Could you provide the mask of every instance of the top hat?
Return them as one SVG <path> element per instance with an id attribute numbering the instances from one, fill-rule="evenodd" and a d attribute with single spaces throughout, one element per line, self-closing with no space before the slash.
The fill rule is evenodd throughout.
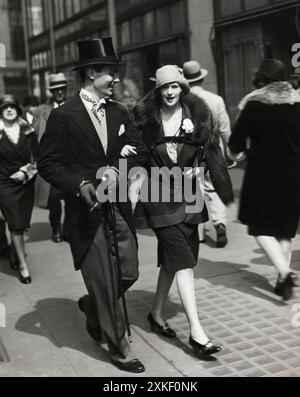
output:
<path id="1" fill-rule="evenodd" d="M 83 67 L 95 65 L 116 65 L 124 63 L 118 57 L 113 46 L 112 38 L 110 36 L 106 38 L 102 38 L 89 40 L 78 41 L 79 59 L 73 70 L 79 69 Z"/>
<path id="2" fill-rule="evenodd" d="M 156 89 L 160 89 L 163 85 L 168 84 L 173 82 L 177 82 L 181 87 L 183 91 L 184 95 L 188 95 L 190 91 L 190 87 L 188 82 L 183 75 L 182 69 L 181 69 L 176 65 L 165 65 L 156 71 Z"/>
<path id="3" fill-rule="evenodd" d="M 2 112 L 3 108 L 10 105 L 16 108 L 19 118 L 22 114 L 22 109 L 18 100 L 15 96 L 7 94 L 5 95 L 3 95 L 0 99 L 0 113 Z"/>
<path id="4" fill-rule="evenodd" d="M 285 80 L 285 68 L 283 62 L 279 60 L 273 58 L 269 58 L 262 62 L 260 66 L 259 71 L 260 72 L 265 76 L 270 79 L 274 81 L 281 81 Z"/>
<path id="5" fill-rule="evenodd" d="M 190 84 L 191 83 L 199 81 L 203 79 L 208 75 L 208 71 L 206 69 L 202 69 L 199 63 L 199 62 L 191 60 L 185 63 L 184 62 L 183 69 L 184 75 Z"/>
<path id="6" fill-rule="evenodd" d="M 57 74 L 53 74 L 49 75 L 49 85 L 47 88 L 50 90 L 66 87 L 67 85 L 67 80 L 64 74 L 63 73 L 59 73 Z"/>

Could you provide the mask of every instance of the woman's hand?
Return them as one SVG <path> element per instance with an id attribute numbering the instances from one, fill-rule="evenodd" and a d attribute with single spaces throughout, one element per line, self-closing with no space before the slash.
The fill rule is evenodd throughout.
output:
<path id="1" fill-rule="evenodd" d="M 201 175 L 201 168 L 199 167 L 194 167 L 196 168 L 191 168 L 191 169 L 185 172 L 185 177 L 186 177 L 190 179 L 192 179 Z"/>
<path id="2" fill-rule="evenodd" d="M 136 149 L 137 148 L 130 145 L 126 145 L 122 148 L 121 152 L 121 156 L 124 157 L 128 157 L 132 155 L 137 155 Z"/>
<path id="3" fill-rule="evenodd" d="M 245 152 L 243 152 L 236 154 L 232 153 L 228 147 L 227 150 L 227 156 L 230 160 L 234 161 L 239 162 L 243 161 L 246 157 L 246 156 Z"/>
<path id="4" fill-rule="evenodd" d="M 12 179 L 17 183 L 23 183 L 26 179 L 26 174 L 24 173 L 25 172 L 19 171 L 9 177 Z"/>

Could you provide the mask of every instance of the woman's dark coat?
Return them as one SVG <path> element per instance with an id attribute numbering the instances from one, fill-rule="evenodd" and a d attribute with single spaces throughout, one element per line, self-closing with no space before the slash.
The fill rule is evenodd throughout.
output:
<path id="1" fill-rule="evenodd" d="M 23 120 L 19 118 L 20 130 L 20 135 L 19 142 L 16 144 L 10 141 L 4 130 L 0 130 L 0 207 L 5 217 L 11 231 L 21 231 L 29 228 L 32 213 L 34 198 L 34 177 L 27 184 L 18 183 L 12 180 L 10 176 L 18 171 L 22 167 L 31 162 L 36 156 L 38 142 L 37 137 L 33 128 Z"/>
<path id="2" fill-rule="evenodd" d="M 160 116 L 158 102 L 157 94 L 154 90 L 146 96 L 133 110 L 134 117 L 138 128 L 140 130 L 144 142 L 152 153 L 151 160 L 148 171 L 153 167 L 162 167 L 167 166 L 169 169 L 175 166 L 182 168 L 187 167 L 192 167 L 196 164 L 197 159 L 201 161 L 203 151 L 206 163 L 216 190 L 223 202 L 227 205 L 233 201 L 233 195 L 231 182 L 219 145 L 219 139 L 217 134 L 213 131 L 211 114 L 204 101 L 192 94 L 182 98 L 183 120 L 188 118 L 193 122 L 194 130 L 192 134 L 187 134 L 182 127 L 179 136 L 185 139 L 185 143 L 179 143 L 177 151 L 178 156 L 178 160 L 177 164 L 172 163 L 168 156 L 165 146 L 159 145 L 164 137 L 164 133 Z M 178 224 L 184 222 L 197 224 L 206 221 L 200 213 L 196 213 L 191 216 L 187 216 L 186 211 L 186 203 L 183 199 L 181 202 L 158 203 L 149 202 L 151 203 L 138 204 L 135 214 L 137 221 L 137 226 L 141 228 L 154 227 L 160 227 Z M 171 188 L 171 196 L 174 196 L 174 189 L 176 189 L 176 180 Z"/>
<path id="3" fill-rule="evenodd" d="M 229 144 L 230 150 L 234 153 L 244 152 L 248 148 L 248 162 L 242 190 L 239 218 L 242 222 L 257 230 L 256 235 L 268 235 L 289 238 L 293 237 L 296 231 L 300 212 L 300 96 L 288 82 L 277 82 L 269 85 L 248 95 L 240 104 L 242 110 L 232 134 Z"/>

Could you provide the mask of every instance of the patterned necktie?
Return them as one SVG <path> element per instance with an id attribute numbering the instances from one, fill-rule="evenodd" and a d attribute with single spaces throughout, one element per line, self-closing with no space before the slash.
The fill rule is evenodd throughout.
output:
<path id="1" fill-rule="evenodd" d="M 93 114 L 97 120 L 101 127 L 105 113 L 104 106 L 106 104 L 106 100 L 104 99 L 98 100 L 98 101 L 94 98 L 90 96 L 83 92 L 81 92 L 80 95 L 82 99 L 93 104 L 93 106 L 91 110 Z"/>
<path id="2" fill-rule="evenodd" d="M 91 96 L 86 93 L 81 91 L 80 94 L 81 99 L 93 104 L 91 111 L 91 112 L 97 121 L 98 123 L 100 128 L 96 128 L 96 131 L 104 149 L 105 153 L 107 152 L 107 147 L 108 143 L 107 138 L 107 132 L 105 126 L 103 126 L 103 121 L 105 118 L 105 112 L 104 105 L 106 104 L 106 100 L 104 98 L 99 100 Z"/>

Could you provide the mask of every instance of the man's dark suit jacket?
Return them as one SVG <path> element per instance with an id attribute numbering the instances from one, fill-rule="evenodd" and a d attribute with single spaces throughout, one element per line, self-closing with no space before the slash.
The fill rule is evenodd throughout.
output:
<path id="1" fill-rule="evenodd" d="M 87 252 L 93 240 L 102 218 L 97 210 L 90 212 L 88 207 L 77 194 L 80 183 L 84 180 L 92 180 L 95 187 L 101 182 L 96 180 L 96 174 L 98 169 L 109 165 L 118 168 L 121 149 L 126 143 L 137 147 L 138 156 L 128 157 L 128 169 L 134 166 L 142 165 L 148 160 L 148 151 L 142 142 L 139 134 L 133 124 L 125 107 L 113 101 L 109 101 L 105 104 L 108 136 L 108 145 L 106 154 L 88 113 L 78 94 L 64 105 L 52 111 L 47 123 L 46 130 L 41 140 L 39 150 L 38 169 L 41 176 L 48 182 L 64 193 L 66 202 L 66 225 L 76 270 L 80 268 Z M 127 202 L 118 204 L 120 210 L 135 236 L 131 204 Z M 125 133 L 119 137 L 120 127 L 125 125 Z"/>

